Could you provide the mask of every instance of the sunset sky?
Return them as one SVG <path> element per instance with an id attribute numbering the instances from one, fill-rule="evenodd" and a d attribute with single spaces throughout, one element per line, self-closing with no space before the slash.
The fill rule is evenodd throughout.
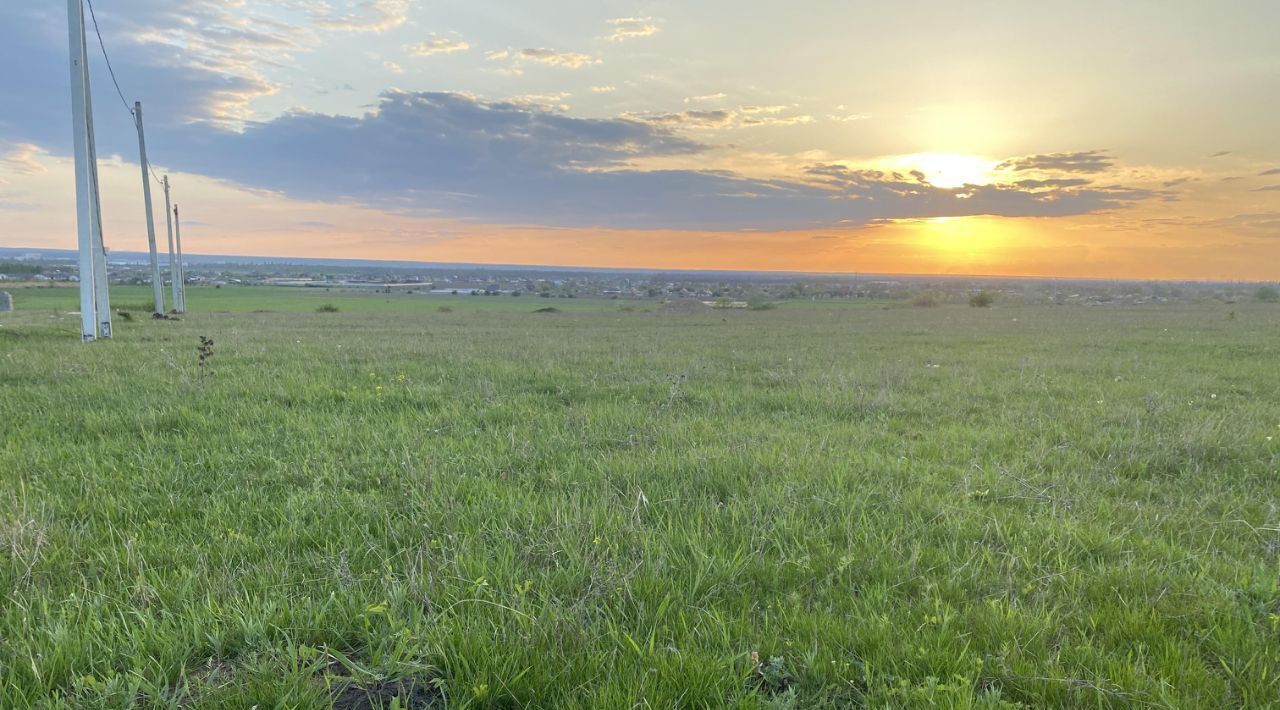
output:
<path id="1" fill-rule="evenodd" d="M 172 182 L 183 211 L 185 251 L 199 253 L 634 267 L 1182 278 L 1280 279 L 1280 4 L 1272 0 L 936 1 L 586 0 L 95 0 L 98 21 L 125 97 L 144 103 L 151 160 Z M 6 2 L 0 5 L 0 246 L 76 247 L 65 3 Z M 146 249 L 136 136 L 89 28 L 106 243 L 118 251 Z"/>

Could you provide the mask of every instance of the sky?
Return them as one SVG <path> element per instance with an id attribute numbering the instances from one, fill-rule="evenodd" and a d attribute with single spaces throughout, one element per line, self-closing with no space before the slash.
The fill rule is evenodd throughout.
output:
<path id="1" fill-rule="evenodd" d="M 124 100 L 143 101 L 149 156 L 156 172 L 170 175 L 188 253 L 619 267 L 1188 279 L 1280 279 L 1280 12 L 1274 0 L 942 1 L 578 0 L 96 0 L 94 11 Z M 76 247 L 66 4 L 8 2 L 0 11 L 0 246 Z M 106 67 L 90 23 L 91 72 L 106 244 L 113 250 L 147 249 L 136 129 Z"/>

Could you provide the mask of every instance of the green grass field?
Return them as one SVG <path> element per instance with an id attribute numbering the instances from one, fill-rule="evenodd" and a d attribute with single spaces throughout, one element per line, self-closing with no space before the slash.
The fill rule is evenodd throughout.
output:
<path id="1" fill-rule="evenodd" d="M 192 289 L 183 321 L 117 320 L 115 340 L 79 345 L 74 289 L 17 289 L 17 312 L 0 315 L 0 707 L 326 707 L 903 707 L 1280 707 L 1280 307 L 1261 305 L 943 308 L 808 302 L 760 312 L 664 308 L 657 303 L 497 297 L 382 296 L 281 289 Z M 145 303 L 147 289 L 113 289 L 116 303 Z M 197 365 L 200 335 L 215 341 L 205 367 Z"/>

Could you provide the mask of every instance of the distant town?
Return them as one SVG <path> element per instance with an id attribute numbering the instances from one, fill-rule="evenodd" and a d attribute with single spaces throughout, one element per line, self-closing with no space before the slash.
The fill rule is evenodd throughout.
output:
<path id="1" fill-rule="evenodd" d="M 440 296 L 692 300 L 711 306 L 751 308 L 789 300 L 861 299 L 902 302 L 923 307 L 969 301 L 976 294 L 985 294 L 990 303 L 1057 304 L 1095 306 L 1214 300 L 1229 303 L 1255 300 L 1280 302 L 1280 283 L 1187 281 L 1119 281 L 1022 277 L 799 273 L 712 271 L 662 271 L 520 266 L 188 255 L 184 257 L 189 285 L 216 288 L 271 286 Z M 56 286 L 79 282 L 76 254 L 70 250 L 0 248 L 0 286 Z M 148 285 L 152 279 L 147 254 L 119 252 L 108 255 L 109 277 L 114 285 Z"/>

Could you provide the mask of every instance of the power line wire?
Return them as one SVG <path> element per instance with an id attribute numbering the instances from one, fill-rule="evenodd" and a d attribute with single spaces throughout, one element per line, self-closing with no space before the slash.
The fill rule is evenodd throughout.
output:
<path id="1" fill-rule="evenodd" d="M 90 17 L 94 27 L 101 51 L 111 79 L 122 104 L 133 118 L 136 124 L 138 119 L 133 108 L 129 104 L 123 93 L 112 65 L 105 44 L 96 16 L 92 0 L 85 0 L 88 6 Z M 148 160 L 147 166 L 153 178 L 157 184 L 163 186 L 163 181 L 158 175 Z"/>
<path id="2" fill-rule="evenodd" d="M 95 14 L 92 0 L 86 0 L 90 14 L 104 59 L 113 83 L 122 103 L 128 112 L 132 115 L 133 111 L 123 93 L 120 86 L 109 58 L 101 32 Z"/>
<path id="3" fill-rule="evenodd" d="M 128 112 L 137 122 L 137 117 L 134 110 L 128 103 L 121 88 L 111 63 L 95 13 L 92 0 L 86 0 L 90 13 L 90 17 L 93 23 L 103 57 L 117 94 Z M 148 168 L 153 178 L 158 184 L 163 185 L 162 181 L 148 160 Z"/>

